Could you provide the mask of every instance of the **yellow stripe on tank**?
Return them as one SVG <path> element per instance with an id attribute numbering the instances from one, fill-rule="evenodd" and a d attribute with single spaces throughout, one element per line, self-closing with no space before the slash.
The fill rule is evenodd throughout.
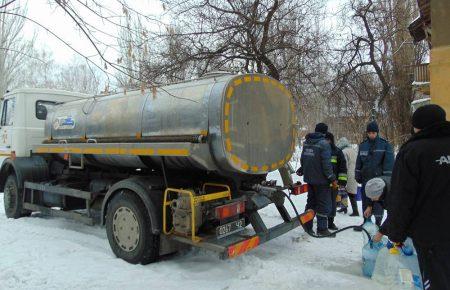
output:
<path id="1" fill-rule="evenodd" d="M 189 156 L 189 150 L 187 149 L 157 149 L 157 155 L 168 156 Z"/>
<path id="2" fill-rule="evenodd" d="M 79 154 L 83 153 L 82 152 L 82 149 L 81 148 L 77 148 L 75 147 L 73 148 L 68 148 L 68 153 Z"/>
<path id="3" fill-rule="evenodd" d="M 113 155 L 140 155 L 177 156 L 189 156 L 190 154 L 189 149 L 179 148 L 161 148 L 157 149 L 151 148 L 122 148 L 118 147 L 92 148 L 68 147 L 36 147 L 36 153 L 60 153 L 83 154 Z"/>
<path id="4" fill-rule="evenodd" d="M 148 148 L 132 148 L 134 149 L 129 149 L 130 154 L 135 155 L 154 155 L 154 149 Z"/>
<path id="5" fill-rule="evenodd" d="M 103 154 L 103 148 L 86 148 L 81 151 L 85 154 Z"/>
<path id="6" fill-rule="evenodd" d="M 106 154 L 116 155 L 120 155 L 120 148 L 105 148 L 105 150 L 104 150 Z"/>
<path id="7" fill-rule="evenodd" d="M 231 103 L 227 102 L 226 101 L 225 106 L 224 112 L 225 116 L 229 116 L 230 110 L 230 104 Z"/>
<path id="8" fill-rule="evenodd" d="M 232 150 L 232 145 L 231 140 L 230 138 L 226 138 L 225 143 L 226 141 L 226 150 L 229 152 L 233 151 Z"/>
<path id="9" fill-rule="evenodd" d="M 227 97 L 226 95 L 227 99 L 230 99 L 231 98 L 233 94 L 234 88 L 233 86 L 230 86 L 227 92 Z"/>
<path id="10" fill-rule="evenodd" d="M 227 135 L 229 132 L 229 120 L 227 119 L 225 119 L 224 124 L 224 131 Z"/>
<path id="11" fill-rule="evenodd" d="M 241 161 L 240 160 L 236 155 L 232 154 L 231 155 L 231 159 L 235 164 L 239 164 Z"/>

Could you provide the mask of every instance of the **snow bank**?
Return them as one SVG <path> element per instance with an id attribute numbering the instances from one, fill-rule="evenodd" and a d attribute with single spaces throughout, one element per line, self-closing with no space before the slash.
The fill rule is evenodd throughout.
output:
<path id="1" fill-rule="evenodd" d="M 0 194 L 0 289 L 80 289 L 89 287 L 95 289 L 244 289 L 383 289 L 380 285 L 361 276 L 361 260 L 362 234 L 351 231 L 344 232 L 334 239 L 314 239 L 306 235 L 300 227 L 276 239 L 262 245 L 245 255 L 232 260 L 221 260 L 213 253 L 196 249 L 163 258 L 160 262 L 144 266 L 129 264 L 115 257 L 110 249 L 104 228 L 98 226 L 90 227 L 67 219 L 44 217 L 38 214 L 17 220 L 5 219 L 2 194 Z M 263 218 L 269 225 L 282 222 L 274 206 L 260 211 Z M 339 227 L 360 223 L 362 219 L 340 215 L 336 219 L 336 223 Z M 299 209 L 304 209 L 306 195 L 293 198 Z M 269 178 L 280 180 L 279 176 L 273 172 Z"/>

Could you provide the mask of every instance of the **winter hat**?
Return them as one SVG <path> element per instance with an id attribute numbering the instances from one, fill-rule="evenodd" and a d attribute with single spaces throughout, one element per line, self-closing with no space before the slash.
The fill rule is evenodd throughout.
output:
<path id="1" fill-rule="evenodd" d="M 368 198 L 372 199 L 377 198 L 382 195 L 383 192 L 386 185 L 385 181 L 383 179 L 379 178 L 374 178 L 370 180 L 369 180 L 366 185 L 365 188 L 365 193 Z"/>
<path id="2" fill-rule="evenodd" d="M 331 144 L 335 144 L 335 139 L 333 134 L 329 132 L 326 132 L 325 135 L 325 139 L 332 141 L 331 142 Z"/>
<path id="3" fill-rule="evenodd" d="M 318 133 L 326 134 L 328 131 L 328 126 L 324 123 L 318 123 L 315 128 L 315 132 L 320 132 Z"/>
<path id="4" fill-rule="evenodd" d="M 446 121 L 446 113 L 444 109 L 438 105 L 433 104 L 429 104 L 418 108 L 414 113 L 412 117 L 412 126 L 418 129 L 423 129 L 432 125 L 436 123 Z"/>
<path id="5" fill-rule="evenodd" d="M 376 121 L 371 121 L 373 122 L 368 123 L 366 132 L 377 132 L 378 134 L 379 130 L 379 127 Z"/>
<path id="6" fill-rule="evenodd" d="M 346 137 L 341 137 L 343 138 L 340 138 L 336 144 L 336 146 L 340 149 L 342 149 L 350 146 L 350 142 L 349 141 Z"/>

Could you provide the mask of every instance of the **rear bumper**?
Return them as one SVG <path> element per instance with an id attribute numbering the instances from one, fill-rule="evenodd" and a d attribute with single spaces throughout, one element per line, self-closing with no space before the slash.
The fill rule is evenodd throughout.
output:
<path id="1" fill-rule="evenodd" d="M 266 231 L 257 233 L 253 235 L 246 235 L 242 233 L 237 233 L 221 239 L 218 239 L 214 237 L 210 238 L 205 238 L 198 242 L 194 242 L 189 238 L 173 235 L 170 238 L 179 242 L 187 244 L 215 252 L 219 254 L 220 258 L 225 259 L 234 258 L 245 253 L 270 240 L 278 237 L 294 229 L 300 225 L 299 219 L 293 217 L 290 221 L 284 222 L 266 230 Z"/>

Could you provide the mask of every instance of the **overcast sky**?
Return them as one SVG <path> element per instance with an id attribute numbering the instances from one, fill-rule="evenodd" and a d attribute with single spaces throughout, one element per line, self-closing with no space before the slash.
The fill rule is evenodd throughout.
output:
<path id="1" fill-rule="evenodd" d="M 61 8 L 54 4 L 49 4 L 49 0 L 22 0 L 21 5 L 26 4 L 28 8 L 28 17 L 38 22 L 49 29 L 63 39 L 69 43 L 76 49 L 86 55 L 93 55 L 96 53 L 94 47 L 90 44 L 88 40 L 77 28 L 73 21 Z M 60 41 L 35 24 L 28 22 L 24 31 L 25 35 L 30 39 L 35 32 L 37 36 L 37 47 L 44 47 L 52 52 L 56 62 L 65 63 L 73 57 L 74 52 Z M 136 0 L 129 1 L 132 8 L 137 10 L 146 15 L 158 15 L 162 13 L 162 8 L 158 0 Z M 87 21 L 102 30 L 112 34 L 118 34 L 117 27 L 106 22 L 102 22 L 99 17 L 89 13 L 85 9 L 80 9 L 80 11 Z M 121 6 L 116 0 L 98 1 L 119 14 L 123 11 Z M 112 43 L 113 39 L 105 36 L 101 33 L 97 33 L 98 37 L 102 37 L 107 42 Z M 113 53 L 108 50 L 107 53 Z M 71 2 L 76 3 L 76 1 Z"/>

